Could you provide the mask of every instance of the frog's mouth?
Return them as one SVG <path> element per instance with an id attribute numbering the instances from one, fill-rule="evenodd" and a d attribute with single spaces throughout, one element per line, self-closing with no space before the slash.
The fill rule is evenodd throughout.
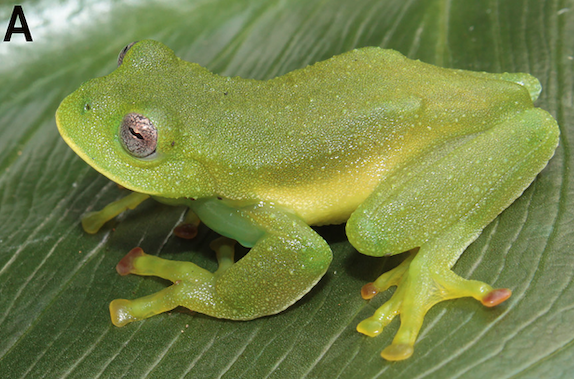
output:
<path id="1" fill-rule="evenodd" d="M 90 158 L 79 147 L 67 131 L 68 129 L 67 127 L 70 123 L 66 119 L 65 115 L 66 111 L 68 97 L 64 99 L 58 108 L 55 115 L 56 122 L 59 133 L 62 138 L 71 149 L 85 161 L 93 167 L 94 165 Z"/>
<path id="2" fill-rule="evenodd" d="M 79 155 L 81 155 L 81 151 L 77 148 L 77 146 L 73 141 L 66 131 L 67 130 L 63 127 L 64 123 L 62 120 L 62 105 L 60 105 L 60 106 L 57 110 L 55 115 L 57 127 L 61 137 L 72 149 L 75 152 Z"/>
<path id="3" fill-rule="evenodd" d="M 114 182 L 134 191 L 128 183 L 124 183 L 109 172 L 104 169 L 83 149 L 77 144 L 75 140 L 69 132 L 71 123 L 67 117 L 68 98 L 65 98 L 57 109 L 55 116 L 59 133 L 64 141 L 77 155 L 94 169 Z"/>

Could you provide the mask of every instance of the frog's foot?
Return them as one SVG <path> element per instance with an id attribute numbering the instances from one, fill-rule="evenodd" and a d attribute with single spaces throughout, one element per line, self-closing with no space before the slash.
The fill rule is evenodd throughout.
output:
<path id="1" fill-rule="evenodd" d="M 93 234 L 97 233 L 104 224 L 126 210 L 133 209 L 151 196 L 135 192 L 134 192 L 129 195 L 119 200 L 112 202 L 100 211 L 87 213 L 82 219 L 82 228 L 88 233 Z"/>
<path id="2" fill-rule="evenodd" d="M 190 209 L 187 213 L 185 218 L 183 222 L 174 228 L 174 233 L 177 237 L 185 239 L 191 239 L 195 238 L 198 232 L 198 227 L 200 223 L 200 220 L 194 212 Z"/>
<path id="3" fill-rule="evenodd" d="M 210 313 L 208 307 L 216 303 L 215 284 L 217 278 L 224 274 L 234 263 L 234 247 L 235 241 L 222 237 L 212 242 L 211 247 L 216 251 L 219 268 L 214 274 L 190 262 L 175 261 L 167 260 L 154 256 L 148 255 L 139 247 L 133 249 L 116 265 L 116 271 L 123 276 L 130 274 L 149 276 L 153 275 L 172 281 L 173 285 L 154 294 L 134 300 L 116 299 L 111 302 L 109 308 L 113 324 L 117 326 L 123 326 L 131 322 L 140 320 L 171 310 L 180 305 L 193 310 L 198 310 L 204 313 Z M 193 299 L 186 302 L 181 300 L 185 298 Z"/>
<path id="4" fill-rule="evenodd" d="M 390 361 L 395 361 L 407 359 L 413 354 L 415 342 L 423 322 L 424 316 L 433 305 L 445 300 L 466 297 L 472 297 L 480 301 L 486 306 L 491 307 L 501 303 L 510 297 L 511 293 L 510 289 L 494 289 L 487 284 L 477 281 L 464 279 L 455 274 L 451 270 L 433 262 L 427 258 L 412 254 L 397 267 L 379 277 L 375 282 L 365 285 L 362 290 L 363 297 L 367 299 L 372 298 L 375 294 L 392 286 L 398 286 L 391 299 L 377 309 L 373 315 L 358 324 L 357 330 L 365 335 L 373 337 L 381 333 L 384 327 L 390 323 L 394 317 L 400 314 L 401 325 L 391 345 L 382 351 L 381 356 Z"/>

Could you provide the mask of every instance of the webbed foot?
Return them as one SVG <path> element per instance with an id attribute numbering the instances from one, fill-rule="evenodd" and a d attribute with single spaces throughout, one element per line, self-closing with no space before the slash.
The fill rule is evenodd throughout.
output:
<path id="1" fill-rule="evenodd" d="M 500 304 L 511 296 L 511 291 L 507 289 L 494 289 L 489 285 L 479 281 L 463 279 L 450 270 L 435 263 L 428 256 L 412 254 L 396 268 L 382 275 L 373 283 L 369 283 L 362 288 L 362 298 L 369 299 L 392 286 L 398 286 L 391 299 L 377 309 L 373 315 L 358 324 L 357 330 L 365 335 L 373 337 L 381 333 L 384 327 L 392 321 L 394 317 L 400 314 L 401 325 L 390 346 L 386 347 L 381 353 L 382 357 L 390 361 L 395 361 L 407 359 L 413 354 L 415 342 L 423 323 L 424 316 L 433 305 L 445 300 L 466 297 L 472 297 L 482 302 L 483 305 L 490 307 Z"/>

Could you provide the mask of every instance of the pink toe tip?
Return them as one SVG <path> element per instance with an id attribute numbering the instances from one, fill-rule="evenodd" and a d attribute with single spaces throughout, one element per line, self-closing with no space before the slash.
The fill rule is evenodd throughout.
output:
<path id="1" fill-rule="evenodd" d="M 178 225 L 174 230 L 174 233 L 177 237 L 185 239 L 191 239 L 195 238 L 198 232 L 198 228 L 196 225 L 192 224 L 184 224 L 186 223 Z"/>
<path id="2" fill-rule="evenodd" d="M 378 290 L 372 282 L 364 285 L 361 290 L 361 296 L 365 299 L 370 299 L 374 297 L 379 291 Z"/>
<path id="3" fill-rule="evenodd" d="M 510 297 L 512 293 L 509 289 L 504 288 L 502 289 L 495 289 L 488 293 L 481 301 L 483 305 L 489 307 L 493 307 L 500 304 L 506 300 Z"/>
<path id="4" fill-rule="evenodd" d="M 127 275 L 131 273 L 133 268 L 133 262 L 136 258 L 145 255 L 144 251 L 139 246 L 133 249 L 120 260 L 116 266 L 116 270 L 119 274 L 123 276 Z"/>

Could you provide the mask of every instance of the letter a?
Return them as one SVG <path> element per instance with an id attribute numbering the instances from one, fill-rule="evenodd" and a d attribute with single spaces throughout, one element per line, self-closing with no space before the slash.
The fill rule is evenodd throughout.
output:
<path id="1" fill-rule="evenodd" d="M 5 42 L 9 42 L 11 39 L 13 33 L 24 33 L 26 41 L 31 42 L 32 38 L 30 30 L 28 27 L 23 11 L 21 6 L 15 5 L 13 10 L 9 24 L 4 39 Z M 16 27 L 15 24 L 18 17 L 20 21 L 21 27 Z"/>

